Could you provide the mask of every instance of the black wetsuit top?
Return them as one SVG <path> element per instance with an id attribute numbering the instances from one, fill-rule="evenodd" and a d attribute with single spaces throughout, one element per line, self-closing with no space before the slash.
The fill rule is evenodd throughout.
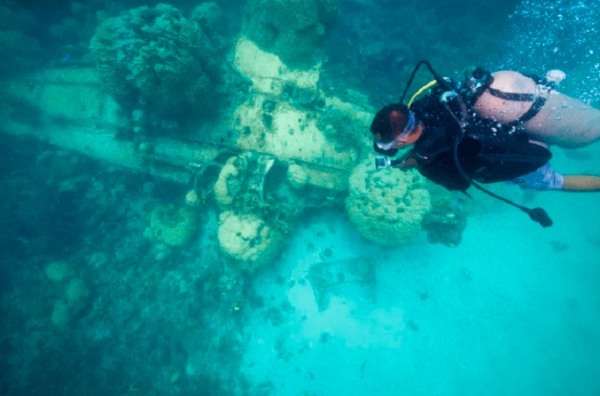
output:
<path id="1" fill-rule="evenodd" d="M 523 129 L 513 124 L 505 125 L 476 116 L 474 111 L 468 111 L 467 125 L 461 139 L 462 132 L 458 124 L 439 99 L 442 93 L 439 88 L 434 88 L 431 93 L 413 103 L 410 109 L 415 112 L 416 118 L 425 124 L 424 131 L 412 150 L 419 172 L 431 180 L 452 190 L 465 190 L 472 184 L 468 178 L 481 182 L 487 183 L 510 180 L 534 171 L 549 161 L 551 154 L 547 148 L 531 142 Z M 467 178 L 462 175 L 453 158 L 453 147 L 456 138 L 460 139 L 457 148 L 457 156 L 459 163 Z M 460 109 L 457 102 L 449 102 L 450 109 L 460 118 Z"/>

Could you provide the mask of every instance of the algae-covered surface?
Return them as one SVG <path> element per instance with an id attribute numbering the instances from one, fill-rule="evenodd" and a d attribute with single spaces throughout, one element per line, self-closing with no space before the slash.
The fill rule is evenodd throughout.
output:
<path id="1" fill-rule="evenodd" d="M 549 69 L 562 69 L 568 76 L 559 89 L 597 108 L 600 103 L 600 8 L 595 3 L 572 0 L 528 1 L 259 0 L 202 2 L 174 1 L 168 5 L 136 1 L 57 2 L 36 0 L 0 3 L 0 395 L 594 395 L 600 393 L 600 204 L 599 193 L 526 192 L 511 184 L 491 184 L 490 189 L 523 205 L 546 208 L 555 224 L 543 230 L 517 210 L 474 190 L 469 197 L 433 186 L 416 173 L 374 169 L 369 127 L 374 112 L 383 104 L 398 100 L 416 62 L 427 58 L 440 73 L 457 78 L 474 65 L 542 74 Z M 563 173 L 600 173 L 600 142 L 573 150 L 552 147 L 552 165 Z M 431 78 L 423 69 L 416 78 L 411 93 Z"/>

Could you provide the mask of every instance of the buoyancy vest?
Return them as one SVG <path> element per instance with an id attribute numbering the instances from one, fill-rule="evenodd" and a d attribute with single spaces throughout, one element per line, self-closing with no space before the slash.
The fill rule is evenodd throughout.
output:
<path id="1" fill-rule="evenodd" d="M 462 169 L 471 179 L 484 183 L 489 183 L 510 180 L 534 171 L 549 161 L 552 155 L 546 147 L 530 141 L 523 129 L 513 123 L 505 125 L 479 117 L 472 111 L 468 111 L 467 125 L 464 130 L 465 135 L 440 100 L 441 90 L 434 87 L 431 93 L 413 103 L 411 109 L 425 125 L 423 133 L 413 148 L 413 155 L 417 163 L 417 168 L 421 174 L 436 183 L 442 185 L 451 190 L 465 191 L 470 185 L 457 167 L 453 157 L 453 146 L 456 138 L 460 137 L 457 148 L 457 157 Z M 459 115 L 458 109 L 450 102 L 449 107 Z"/>

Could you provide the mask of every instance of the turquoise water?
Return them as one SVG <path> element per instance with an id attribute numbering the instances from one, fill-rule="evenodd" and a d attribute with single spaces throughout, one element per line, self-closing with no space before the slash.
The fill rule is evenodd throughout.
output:
<path id="1" fill-rule="evenodd" d="M 557 227 L 541 233 L 537 225 L 524 222 L 520 213 L 481 197 L 459 248 L 453 249 L 429 245 L 423 240 L 399 249 L 380 249 L 364 243 L 347 226 L 346 221 L 332 214 L 325 215 L 326 222 L 312 221 L 291 239 L 289 252 L 273 273 L 263 273 L 259 278 L 261 292 L 276 304 L 291 304 L 293 308 L 286 324 L 267 325 L 260 314 L 251 325 L 250 351 L 245 358 L 251 377 L 273 382 L 274 394 L 384 394 L 388 395 L 475 394 L 595 394 L 598 390 L 596 357 L 598 350 L 598 297 L 596 283 L 598 265 L 597 202 L 588 196 L 569 196 L 569 206 L 555 196 L 535 198 L 553 214 L 560 214 Z M 319 311 L 309 285 L 277 285 L 277 275 L 297 282 L 304 277 L 307 263 L 352 259 L 358 257 L 375 261 L 376 285 L 373 291 L 359 284 L 336 289 L 326 311 Z M 306 252 L 307 241 L 333 249 L 332 258 L 326 258 Z"/>
<path id="2" fill-rule="evenodd" d="M 544 207 L 554 220 L 554 227 L 544 230 L 518 211 L 476 191 L 464 202 L 470 217 L 459 247 L 429 244 L 424 233 L 401 247 L 382 247 L 364 240 L 349 222 L 342 205 L 307 212 L 287 236 L 280 256 L 269 266 L 251 274 L 236 270 L 219 249 L 217 235 L 219 208 L 210 198 L 199 215 L 198 231 L 182 248 L 149 241 L 144 235 L 153 206 L 180 203 L 189 187 L 103 163 L 33 139 L 11 137 L 0 127 L 0 293 L 0 395 L 580 395 L 600 395 L 600 206 L 599 193 L 524 192 L 511 185 L 493 185 L 493 190 L 527 205 Z M 480 63 L 492 68 L 513 68 L 541 73 L 550 68 L 562 68 L 567 74 L 564 91 L 596 106 L 600 103 L 599 3 L 574 1 L 439 2 L 347 1 L 340 4 L 335 24 L 312 57 L 324 60 L 322 83 L 325 90 L 348 97 L 347 87 L 365 94 L 374 107 L 397 99 L 416 60 L 427 57 L 444 73 L 459 75 L 465 68 Z M 38 42 L 40 49 L 30 52 L 2 42 L 2 77 L 14 77 L 16 66 L 28 71 L 57 64 L 72 67 L 89 64 L 88 44 L 95 28 L 98 9 L 113 15 L 144 3 L 95 1 L 84 4 L 33 2 L 26 5 L 8 3 L 0 8 L 0 31 L 19 31 Z M 575 150 L 553 149 L 553 166 L 564 173 L 599 173 L 600 143 Z M 239 32 L 244 2 L 217 2 L 225 14 L 224 35 L 230 39 Z M 194 7 L 184 1 L 173 4 L 186 11 Z M 35 117 L 30 108 L 23 108 L 23 118 Z M 226 39 L 221 51 L 232 50 Z"/>

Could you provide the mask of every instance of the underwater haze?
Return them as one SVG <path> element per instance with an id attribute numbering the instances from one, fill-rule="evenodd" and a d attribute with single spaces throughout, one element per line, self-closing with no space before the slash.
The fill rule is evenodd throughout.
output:
<path id="1" fill-rule="evenodd" d="M 320 174 L 345 175 L 341 163 L 354 166 L 371 157 L 370 131 L 363 125 L 381 105 L 398 100 L 417 61 L 427 58 L 439 73 L 459 79 L 476 64 L 492 70 L 510 69 L 542 75 L 555 68 L 567 73 L 560 91 L 600 108 L 600 0 L 456 0 L 248 0 L 207 2 L 183 0 L 169 2 L 92 0 L 86 2 L 3 0 L 0 5 L 0 288 L 0 395 L 15 395 L 318 395 L 600 395 L 600 193 L 528 192 L 507 183 L 489 185 L 492 190 L 529 207 L 544 207 L 555 222 L 551 228 L 542 228 L 518 210 L 471 188 L 469 197 L 431 188 L 431 202 L 438 193 L 465 222 L 436 237 L 419 223 L 408 238 L 382 245 L 364 235 L 346 205 L 352 194 L 345 180 L 312 185 Z M 240 48 L 263 53 L 251 46 L 242 47 L 246 37 L 309 82 L 318 68 L 318 86 L 284 83 L 280 91 L 259 92 L 260 80 L 239 65 Z M 600 141 L 578 149 L 552 148 L 552 166 L 566 174 L 600 174 Z M 321 141 L 334 149 L 292 159 L 287 143 L 263 136 L 252 141 L 256 123 L 274 127 L 284 114 L 293 114 L 289 135 L 307 152 Z M 330 123 L 344 131 L 343 138 L 308 134 L 315 114 L 327 121 L 351 106 L 354 115 Z M 173 53 L 142 45 L 147 36 L 159 44 L 170 40 L 181 46 Z M 49 86 L 60 101 L 28 100 Z M 109 99 L 86 98 L 91 107 L 79 106 L 86 91 Z M 422 69 L 411 90 L 431 79 Z M 389 224 L 366 224 L 375 235 Z M 302 165 L 320 170 L 308 176 L 300 170 Z M 309 23 L 295 14 L 317 18 Z M 177 58 L 178 74 L 169 66 Z M 222 182 L 223 171 L 234 176 Z M 243 191 L 236 197 L 222 191 Z"/>

